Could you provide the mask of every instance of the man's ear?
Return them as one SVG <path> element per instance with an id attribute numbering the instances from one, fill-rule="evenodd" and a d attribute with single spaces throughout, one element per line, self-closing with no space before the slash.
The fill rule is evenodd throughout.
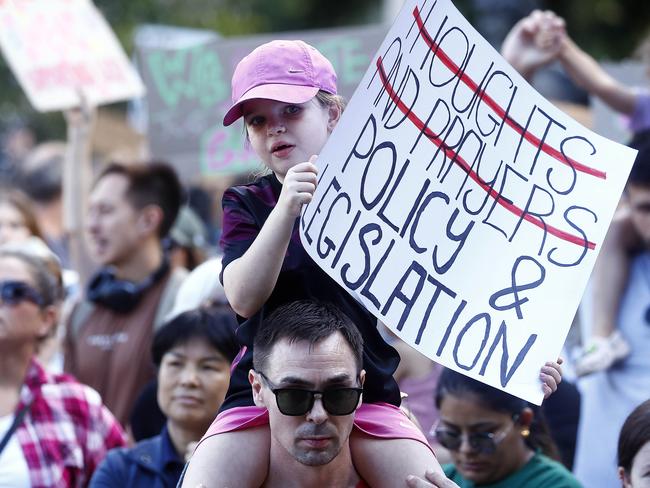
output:
<path id="1" fill-rule="evenodd" d="M 163 219 L 163 211 L 158 205 L 148 205 L 140 210 L 140 214 L 137 223 L 139 231 L 144 234 L 150 234 L 157 233 Z"/>
<path id="2" fill-rule="evenodd" d="M 362 369 L 359 374 L 359 377 L 360 385 L 363 387 L 365 380 L 366 373 L 364 369 Z"/>
<path id="3" fill-rule="evenodd" d="M 263 396 L 263 388 L 261 376 L 251 368 L 248 375 L 249 383 L 251 384 L 253 399 L 256 406 L 261 407 L 266 407 Z"/>
<path id="4" fill-rule="evenodd" d="M 362 369 L 359 374 L 359 378 L 360 386 L 363 387 L 365 380 L 366 373 L 364 369 Z M 363 401 L 363 392 L 359 399 L 357 406 L 358 409 Z"/>

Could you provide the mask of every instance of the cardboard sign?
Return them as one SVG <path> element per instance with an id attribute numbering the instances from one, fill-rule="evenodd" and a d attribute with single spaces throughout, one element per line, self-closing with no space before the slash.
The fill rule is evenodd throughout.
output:
<path id="1" fill-rule="evenodd" d="M 465 20 L 448 0 L 409 0 L 389 32 L 319 158 L 319 182 L 315 197 L 301 216 L 301 237 L 306 250 L 328 273 L 400 337 L 432 359 L 469 376 L 537 404 L 542 400 L 539 372 L 544 362 L 557 359 L 636 153 L 587 130 L 537 94 Z"/>
<path id="2" fill-rule="evenodd" d="M 89 103 L 95 105 L 110 103 L 143 95 L 144 87 L 135 71 L 131 66 L 118 41 L 103 17 L 89 0 L 0 0 L 0 46 L 5 58 L 35 109 L 41 111 L 63 110 L 78 106 L 80 101 L 79 93 L 83 92 Z"/>
<path id="3" fill-rule="evenodd" d="M 264 169 L 255 153 L 247 146 L 243 128 L 223 127 L 222 120 L 231 102 L 230 83 L 235 66 L 242 58 L 259 45 L 274 39 L 301 39 L 315 46 L 328 57 L 337 71 L 339 92 L 346 97 L 351 96 L 362 77 L 377 47 L 387 32 L 387 26 L 367 26 L 352 28 L 278 33 L 271 35 L 215 40 L 179 49 L 152 48 L 144 45 L 135 46 L 138 65 L 147 88 L 148 132 L 151 154 L 157 158 L 162 158 L 173 164 L 184 180 L 194 181 L 205 177 Z"/>

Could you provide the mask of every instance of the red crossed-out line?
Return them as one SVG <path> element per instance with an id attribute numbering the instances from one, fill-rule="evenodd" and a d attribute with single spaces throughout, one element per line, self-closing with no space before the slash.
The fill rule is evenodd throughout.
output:
<path id="1" fill-rule="evenodd" d="M 509 116 L 505 116 L 505 110 L 483 90 L 479 90 L 477 85 L 466 73 L 462 71 L 448 55 L 433 40 L 428 32 L 420 15 L 418 7 L 414 7 L 413 16 L 418 25 L 421 36 L 431 50 L 436 50 L 436 55 L 449 70 L 453 72 L 458 72 L 461 80 L 464 84 L 474 92 L 478 92 L 479 99 L 483 101 L 500 117 L 512 128 L 532 144 L 537 147 L 541 146 L 541 150 L 563 164 L 570 165 L 577 171 L 594 176 L 601 179 L 606 179 L 606 173 L 600 170 L 595 169 L 585 165 L 564 155 L 559 151 L 546 143 L 541 143 L 540 139 L 531 133 L 527 131 L 518 123 Z"/>
<path id="2" fill-rule="evenodd" d="M 583 238 L 546 224 L 543 220 L 523 211 L 521 208 L 501 198 L 499 192 L 490 187 L 471 167 L 463 158 L 449 147 L 445 145 L 443 141 L 425 125 L 423 121 L 411 110 L 407 107 L 394 90 L 390 83 L 384 70 L 381 56 L 379 56 L 376 63 L 383 87 L 396 105 L 405 116 L 437 146 L 441 148 L 445 155 L 453 161 L 467 173 L 471 179 L 475 182 L 503 207 L 515 215 L 531 223 L 544 230 L 548 233 L 568 242 L 582 246 L 586 245 L 590 249 L 595 249 L 595 243 L 591 242 L 586 242 Z"/>

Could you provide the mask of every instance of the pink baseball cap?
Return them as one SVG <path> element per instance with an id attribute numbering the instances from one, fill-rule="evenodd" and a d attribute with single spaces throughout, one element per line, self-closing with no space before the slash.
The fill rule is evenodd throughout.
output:
<path id="1" fill-rule="evenodd" d="M 232 105 L 223 119 L 224 126 L 230 125 L 243 115 L 240 107 L 244 101 L 258 98 L 269 99 L 289 103 L 304 103 L 311 99 L 321 90 L 333 94 L 337 93 L 336 74 L 332 65 L 316 48 L 300 40 L 275 40 L 259 46 L 239 62 L 232 77 Z"/>

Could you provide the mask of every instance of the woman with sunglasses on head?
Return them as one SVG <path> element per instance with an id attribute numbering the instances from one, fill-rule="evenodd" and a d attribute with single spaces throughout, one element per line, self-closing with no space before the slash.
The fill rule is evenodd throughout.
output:
<path id="1" fill-rule="evenodd" d="M 462 488 L 478 487 L 491 488 L 578 488 L 580 484 L 563 465 L 556 461 L 558 454 L 538 408 L 525 401 L 446 368 L 441 375 L 436 394 L 436 404 L 440 413 L 440 419 L 435 431 L 438 442 L 450 452 L 454 464 L 442 466 L 446 474 Z"/>
<path id="2" fill-rule="evenodd" d="M 27 251 L 0 247 L 0 486 L 25 487 L 52 487 L 85 486 L 99 463 L 110 449 L 124 445 L 125 438 L 120 426 L 109 411 L 104 407 L 97 392 L 66 375 L 55 375 L 47 373 L 35 357 L 42 340 L 47 337 L 57 321 L 63 290 L 60 269 L 54 260 L 47 260 Z"/>

